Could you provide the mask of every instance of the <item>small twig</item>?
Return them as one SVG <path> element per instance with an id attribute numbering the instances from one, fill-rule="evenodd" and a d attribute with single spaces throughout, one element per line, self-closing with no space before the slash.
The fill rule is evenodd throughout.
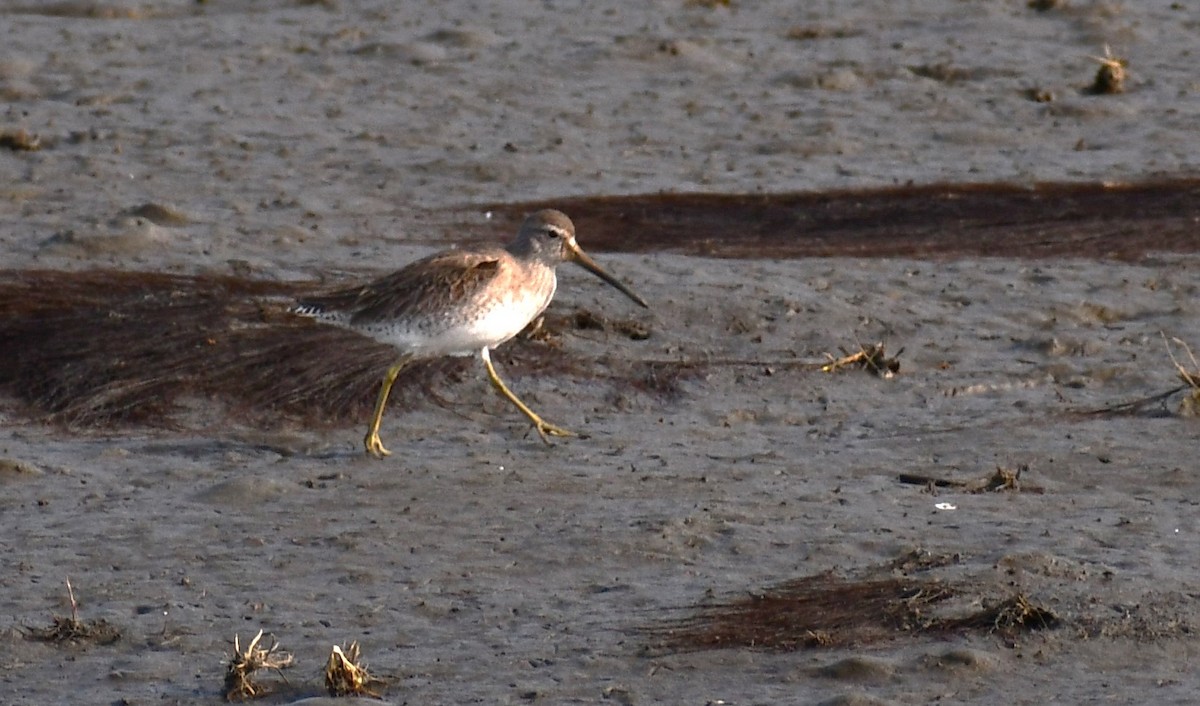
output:
<path id="1" fill-rule="evenodd" d="M 852 353 L 843 348 L 839 347 L 843 354 L 842 358 L 835 358 L 830 354 L 825 355 L 830 361 L 820 368 L 823 372 L 834 372 L 852 366 L 861 368 L 881 377 L 889 378 L 899 371 L 900 365 L 898 358 L 903 352 L 903 347 L 891 358 L 886 357 L 885 344 L 881 342 L 873 345 L 859 344 L 859 351 Z"/>
<path id="2" fill-rule="evenodd" d="M 998 467 L 992 475 L 981 481 L 961 481 L 917 474 L 901 473 L 898 477 L 899 482 L 906 484 L 920 485 L 932 490 L 934 488 L 956 488 L 971 494 L 1009 490 L 1027 493 L 1041 494 L 1045 492 L 1043 487 L 1019 483 L 1021 474 L 1028 471 L 1028 466 L 1022 463 L 1015 470 Z"/>
<path id="3" fill-rule="evenodd" d="M 959 488 L 966 487 L 968 483 L 961 481 L 916 474 L 902 473 L 897 477 L 900 483 L 918 485 L 929 487 L 948 487 Z"/>
<path id="4" fill-rule="evenodd" d="M 65 580 L 71 607 L 71 620 L 74 625 L 79 625 L 80 623 L 78 616 L 78 606 L 69 577 L 68 575 Z"/>
<path id="5" fill-rule="evenodd" d="M 1075 413 L 1091 416 L 1132 416 L 1142 413 L 1152 405 L 1157 404 L 1163 407 L 1163 417 L 1171 414 L 1166 408 L 1167 400 L 1181 391 L 1190 390 L 1191 394 L 1185 398 L 1180 413 L 1185 415 L 1189 414 L 1189 407 L 1194 408 L 1200 404 L 1200 363 L 1186 342 L 1176 337 L 1169 338 L 1160 331 L 1167 353 L 1176 369 L 1178 377 L 1184 384 L 1172 388 L 1166 391 L 1131 401 L 1099 409 L 1083 410 Z M 1187 354 L 1196 370 L 1193 372 L 1186 369 L 1178 360 L 1171 347 L 1171 341 L 1177 343 Z"/>
<path id="6" fill-rule="evenodd" d="M 1180 385 L 1169 390 L 1142 398 L 1101 408 L 1075 411 L 1077 414 L 1088 416 L 1135 416 L 1156 403 L 1164 407 L 1164 417 L 1170 413 L 1165 410 L 1165 404 L 1168 399 L 1182 390 L 1188 389 L 1188 385 Z"/>
<path id="7" fill-rule="evenodd" d="M 1200 365 L 1188 344 L 1178 337 L 1172 337 L 1169 341 L 1164 333 L 1160 331 L 1160 335 L 1163 339 L 1169 356 L 1172 362 L 1176 367 L 1178 375 L 1182 381 L 1195 390 L 1200 390 Z M 1173 341 L 1183 348 L 1188 355 L 1193 365 L 1196 369 L 1196 372 L 1189 372 L 1176 358 L 1171 348 L 1170 341 Z"/>

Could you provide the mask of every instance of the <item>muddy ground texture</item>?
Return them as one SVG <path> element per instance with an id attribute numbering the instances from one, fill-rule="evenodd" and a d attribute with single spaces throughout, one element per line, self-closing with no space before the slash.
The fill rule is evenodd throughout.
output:
<path id="1" fill-rule="evenodd" d="M 1198 692 L 1195 567 L 1200 565 L 1193 349 L 1199 347 L 1196 20 L 1188 2 L 850 1 L 836 3 L 577 0 L 409 3 L 386 0 L 33 0 L 0 3 L 0 687 L 2 704 L 219 704 L 230 689 L 277 704 L 326 694 L 331 663 L 344 687 L 357 679 L 331 648 L 367 665 L 366 688 L 391 703 L 848 704 L 1115 702 L 1193 703 Z M 389 460 L 365 459 L 359 444 L 386 348 L 286 315 L 292 296 L 381 275 L 440 247 L 508 239 L 526 212 L 547 204 L 575 218 L 581 245 L 653 304 L 644 312 L 587 274 L 568 267 L 542 326 L 496 352 L 500 373 L 545 418 L 582 434 L 546 447 L 468 360 L 433 363 L 406 379 L 383 421 Z M 1096 90 L 1101 70 L 1124 72 L 1120 90 Z"/>
<path id="2" fill-rule="evenodd" d="M 6 583 L 24 586 L 5 638 L 6 688 L 30 702 L 78 687 L 191 704 L 220 700 L 235 633 L 243 645 L 264 628 L 289 658 L 287 671 L 259 670 L 245 696 L 280 702 L 321 694 L 329 646 L 361 642 L 376 694 L 388 699 L 589 700 L 788 700 L 866 703 L 1011 695 L 1013 679 L 1075 698 L 1100 697 L 1109 687 L 1095 673 L 1182 698 L 1194 687 L 1189 666 L 1197 617 L 1191 586 L 1197 365 L 1182 344 L 1197 340 L 1195 258 L 1185 234 L 1193 206 L 1138 208 L 1139 200 L 1196 188 L 1185 182 L 1115 192 L 1097 237 L 1072 237 L 1070 199 L 1053 199 L 1054 209 L 1009 208 L 1019 237 L 980 233 L 997 196 L 1041 203 L 1037 190 L 940 188 L 900 203 L 955 203 L 954 221 L 889 218 L 886 238 L 861 231 L 842 245 L 858 256 L 795 260 L 798 238 L 777 218 L 778 251 L 760 229 L 753 237 L 771 258 L 699 257 L 689 249 L 713 247 L 700 223 L 752 224 L 807 197 L 602 199 L 567 204 L 586 219 L 619 212 L 632 232 L 655 233 L 663 220 L 695 226 L 665 232 L 662 253 L 603 257 L 654 304 L 652 314 L 635 313 L 586 275 L 565 270 L 563 292 L 544 320 L 498 352 L 500 368 L 543 415 L 586 434 L 545 447 L 489 389 L 471 361 L 433 362 L 403 380 L 383 430 L 397 455 L 383 462 L 363 458 L 358 442 L 388 350 L 365 339 L 287 315 L 286 301 L 323 283 L 102 271 L 6 271 L 0 323 L 7 416 L 4 510 L 14 529 Z M 903 194 L 890 192 L 824 195 L 827 213 L 888 212 Z M 803 224 L 804 237 L 829 249 L 847 227 L 831 216 L 826 229 Z M 1085 205 L 1107 187 L 1068 189 Z"/>

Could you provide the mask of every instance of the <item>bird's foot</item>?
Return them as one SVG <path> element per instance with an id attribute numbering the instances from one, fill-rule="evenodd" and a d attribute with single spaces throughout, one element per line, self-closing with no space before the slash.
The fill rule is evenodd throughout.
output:
<path id="1" fill-rule="evenodd" d="M 364 445 L 366 453 L 377 458 L 381 459 L 392 453 L 384 447 L 379 437 L 377 432 L 369 432 L 364 439 Z"/>
<path id="2" fill-rule="evenodd" d="M 550 437 L 574 437 L 578 435 L 571 431 L 540 419 L 536 419 L 534 426 L 542 440 L 548 445 L 551 445 Z"/>

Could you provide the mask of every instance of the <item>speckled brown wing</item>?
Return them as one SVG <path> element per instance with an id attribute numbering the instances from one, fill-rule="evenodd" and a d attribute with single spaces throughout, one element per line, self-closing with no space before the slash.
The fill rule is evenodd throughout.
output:
<path id="1" fill-rule="evenodd" d="M 489 252 L 449 251 L 416 261 L 396 272 L 361 286 L 307 298 L 299 303 L 301 307 L 348 316 L 351 325 L 367 325 L 373 322 L 386 322 L 418 319 L 425 315 L 454 308 L 455 304 L 471 299 L 499 275 L 503 251 Z"/>

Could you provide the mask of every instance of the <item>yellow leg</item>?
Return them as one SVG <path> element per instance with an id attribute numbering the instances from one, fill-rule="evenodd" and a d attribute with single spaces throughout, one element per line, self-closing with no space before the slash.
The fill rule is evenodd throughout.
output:
<path id="1" fill-rule="evenodd" d="M 513 393 L 507 387 L 497 374 L 490 358 L 489 350 L 485 347 L 481 351 L 480 355 L 486 367 L 492 385 L 510 402 L 515 406 L 534 424 L 535 428 L 544 442 L 550 444 L 549 436 L 576 436 L 568 430 L 546 422 L 526 405 Z"/>
<path id="2" fill-rule="evenodd" d="M 373 417 L 368 431 L 364 439 L 364 446 L 367 453 L 379 459 L 391 454 L 383 445 L 378 434 L 387 400 L 391 389 L 397 376 L 409 363 L 410 359 L 405 358 L 392 365 L 385 374 L 375 407 Z"/>

